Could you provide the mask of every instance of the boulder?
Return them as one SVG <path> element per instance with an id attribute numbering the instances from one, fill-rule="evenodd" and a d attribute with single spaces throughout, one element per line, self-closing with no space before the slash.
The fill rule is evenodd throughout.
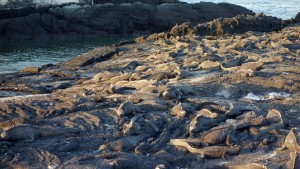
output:
<path id="1" fill-rule="evenodd" d="M 45 13 L 41 15 L 41 21 L 44 25 L 48 27 L 52 27 L 52 24 L 54 19 L 53 15 Z"/>
<path id="2" fill-rule="evenodd" d="M 295 20 L 295 22 L 300 23 L 300 12 L 296 15 Z"/>
<path id="3" fill-rule="evenodd" d="M 28 67 L 21 69 L 21 72 L 26 73 L 37 73 L 41 72 L 41 68 L 37 67 Z"/>
<path id="4" fill-rule="evenodd" d="M 36 27 L 36 26 L 41 24 L 41 17 L 39 13 L 34 13 L 32 14 L 31 14 L 25 17 L 25 19 L 28 25 L 33 28 Z"/>
<path id="5" fill-rule="evenodd" d="M 2 33 L 5 29 L 7 25 L 11 20 L 9 19 L 4 19 L 0 20 L 0 33 L 1 35 L 1 31 Z"/>
<path id="6" fill-rule="evenodd" d="M 180 24 L 186 21 L 195 22 L 197 22 L 199 18 L 199 14 L 196 9 L 194 9 L 192 5 L 186 4 L 163 4 L 156 7 L 156 11 L 154 15 L 154 23 L 156 27 L 157 30 L 154 31 L 162 31 L 166 29 L 169 29 L 176 24 Z"/>
<path id="7" fill-rule="evenodd" d="M 200 24 L 194 27 L 192 27 L 189 23 L 185 23 L 181 25 L 173 27 L 170 33 L 171 35 L 176 36 L 177 34 L 182 35 L 188 35 L 192 34 L 203 35 L 215 35 L 220 36 L 225 34 L 242 33 L 249 31 L 266 32 L 277 31 L 282 29 L 283 27 L 283 22 L 282 20 L 275 17 L 272 17 L 261 14 L 258 14 L 254 16 L 250 15 L 247 16 L 241 15 L 231 18 L 221 18 L 215 19 L 212 21 Z"/>
<path id="8" fill-rule="evenodd" d="M 251 11 L 244 7 L 233 4 L 227 3 L 218 3 L 218 5 L 222 7 L 231 13 L 231 17 L 233 17 L 240 14 L 248 14 L 253 15 L 255 14 Z"/>
<path id="9" fill-rule="evenodd" d="M 101 4 L 95 4 L 94 6 L 86 5 L 73 4 L 49 7 L 42 10 L 37 9 L 32 11 L 33 12 L 24 16 L 7 19 L 0 19 L 0 41 L 15 40 L 34 39 L 38 37 L 48 37 L 65 34 L 74 34 L 84 35 L 99 34 L 100 31 L 103 34 L 127 34 L 156 32 L 160 32 L 170 30 L 174 25 L 188 22 L 192 25 L 196 25 L 220 17 L 233 17 L 237 14 L 253 14 L 253 12 L 242 7 L 230 4 L 224 3 L 217 4 L 209 2 L 203 2 L 195 4 L 190 4 L 173 0 L 138 0 L 114 0 L 112 1 L 101 1 Z M 188 31 L 186 30 L 174 30 L 172 31 Z"/>
<path id="10" fill-rule="evenodd" d="M 135 3 L 131 4 L 124 4 L 111 6 L 101 7 L 102 14 L 99 16 L 95 18 L 91 19 L 90 24 L 91 22 L 91 27 L 98 30 L 107 32 L 113 34 L 123 34 L 132 33 L 135 31 L 146 31 L 151 28 L 150 26 L 153 21 L 153 15 L 155 11 L 155 7 L 151 5 L 140 3 Z"/>

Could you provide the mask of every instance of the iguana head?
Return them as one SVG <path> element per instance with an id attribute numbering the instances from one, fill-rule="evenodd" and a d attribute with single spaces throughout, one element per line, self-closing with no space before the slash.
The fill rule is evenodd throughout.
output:
<path id="1" fill-rule="evenodd" d="M 123 109 L 119 109 L 117 112 L 118 116 L 122 116 L 125 115 L 125 111 Z"/>
<path id="2" fill-rule="evenodd" d="M 9 134 L 8 136 L 7 131 L 6 133 L 5 131 L 1 133 L 1 139 L 6 140 L 10 139 L 9 138 Z"/>

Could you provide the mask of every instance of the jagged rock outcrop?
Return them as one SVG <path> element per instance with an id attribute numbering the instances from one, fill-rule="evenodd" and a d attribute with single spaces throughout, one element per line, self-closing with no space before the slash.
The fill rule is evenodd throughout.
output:
<path id="1" fill-rule="evenodd" d="M 155 33 L 145 37 L 139 37 L 134 40 L 138 43 L 141 43 L 147 41 L 157 40 L 160 39 L 167 40 L 167 39 L 171 40 L 170 36 L 171 37 L 178 37 L 188 35 L 198 35 L 202 36 L 206 35 L 217 36 L 221 36 L 227 34 L 235 34 L 233 33 L 239 34 L 244 33 L 248 31 L 265 32 L 279 31 L 286 26 L 282 20 L 275 17 L 267 16 L 263 14 L 258 14 L 253 16 L 251 15 L 243 16 L 245 15 L 238 15 L 232 18 L 220 18 L 212 20 L 212 21 L 199 24 L 197 26 L 193 26 L 190 22 L 186 22 L 180 25 L 176 25 L 172 28 L 170 32 L 166 33 L 158 33 L 160 34 Z"/>
<path id="2" fill-rule="evenodd" d="M 51 37 L 54 35 L 95 35 L 118 34 L 151 33 L 164 31 L 169 29 L 176 24 L 181 24 L 187 21 L 195 25 L 202 22 L 209 21 L 216 18 L 223 17 L 233 17 L 239 14 L 253 14 L 253 12 L 245 8 L 231 4 L 223 3 L 218 4 L 207 2 L 203 2 L 195 4 L 182 3 L 172 0 L 152 1 L 133 2 L 133 1 L 117 1 L 120 2 L 130 2 L 128 3 L 107 3 L 97 4 L 93 6 L 85 5 L 72 4 L 65 6 L 59 6 L 47 9 L 31 10 L 34 13 L 28 13 L 24 11 L 23 15 L 6 14 L 9 12 L 0 11 L 3 14 L 0 20 L 0 41 L 6 41 L 29 40 L 40 38 Z M 20 13 L 19 10 L 10 13 Z"/>
<path id="3" fill-rule="evenodd" d="M 236 33 L 243 33 L 249 31 L 266 32 L 277 31 L 282 29 L 283 27 L 283 22 L 282 20 L 275 17 L 267 16 L 263 14 L 258 14 L 254 16 L 248 15 L 249 16 L 239 15 L 233 18 L 227 18 L 223 19 L 223 18 L 216 19 L 210 22 L 200 24 L 194 28 L 198 35 L 223 35 L 227 33 L 229 34 Z"/>

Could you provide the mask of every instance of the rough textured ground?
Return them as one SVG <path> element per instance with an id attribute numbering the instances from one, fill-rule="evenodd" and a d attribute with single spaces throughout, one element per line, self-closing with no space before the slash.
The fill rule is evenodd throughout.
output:
<path id="1" fill-rule="evenodd" d="M 0 127 L 2 131 L 0 146 L 0 168 L 157 168 L 272 168 L 297 168 L 298 162 L 299 145 L 297 144 L 300 121 L 300 75 L 300 26 L 291 26 L 277 32 L 263 33 L 250 31 L 242 34 L 215 36 L 199 36 L 193 33 L 180 36 L 172 35 L 152 41 L 145 39 L 143 43 L 138 43 L 99 48 L 90 51 L 58 65 L 46 65 L 40 68 L 28 68 L 18 73 L 0 75 Z M 15 137 L 20 133 L 29 132 L 28 137 Z M 7 134 L 17 139 L 7 139 L 3 133 Z M 22 123 L 32 127 L 24 129 Z"/>

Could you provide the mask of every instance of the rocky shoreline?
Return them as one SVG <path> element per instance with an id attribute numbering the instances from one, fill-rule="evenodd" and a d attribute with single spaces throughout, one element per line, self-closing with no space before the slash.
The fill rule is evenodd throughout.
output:
<path id="1" fill-rule="evenodd" d="M 139 168 L 143 169 L 184 168 L 224 168 L 228 169 L 247 168 L 298 168 L 299 139 L 300 85 L 300 26 L 296 24 L 282 28 L 282 20 L 262 15 L 247 16 L 241 15 L 229 19 L 221 18 L 194 26 L 190 21 L 174 27 L 168 32 L 156 33 L 149 36 L 136 38 L 135 42 L 130 41 L 111 46 L 97 48 L 65 62 L 55 65 L 45 65 L 39 68 L 27 67 L 16 73 L 0 75 L 0 127 L 1 131 L 0 150 L 0 168 Z M 265 30 L 270 32 L 258 32 Z"/>
<path id="2" fill-rule="evenodd" d="M 12 9 L 0 9 L 0 41 L 4 42 L 11 41 L 18 41 L 53 38 L 58 35 L 61 36 L 66 35 L 79 36 L 92 35 L 99 36 L 115 34 L 148 34 L 158 32 L 166 31 L 170 29 L 176 24 L 181 24 L 184 22 L 190 22 L 194 25 L 222 17 L 227 18 L 231 18 L 237 15 L 253 15 L 253 12 L 243 7 L 226 3 L 221 3 L 217 4 L 208 2 L 204 2 L 193 4 L 184 3 L 173 0 L 162 0 L 142 1 L 136 2 L 135 0 L 127 1 L 114 1 L 102 1 L 92 6 L 80 4 L 71 4 L 36 8 L 32 7 L 10 10 Z"/>

